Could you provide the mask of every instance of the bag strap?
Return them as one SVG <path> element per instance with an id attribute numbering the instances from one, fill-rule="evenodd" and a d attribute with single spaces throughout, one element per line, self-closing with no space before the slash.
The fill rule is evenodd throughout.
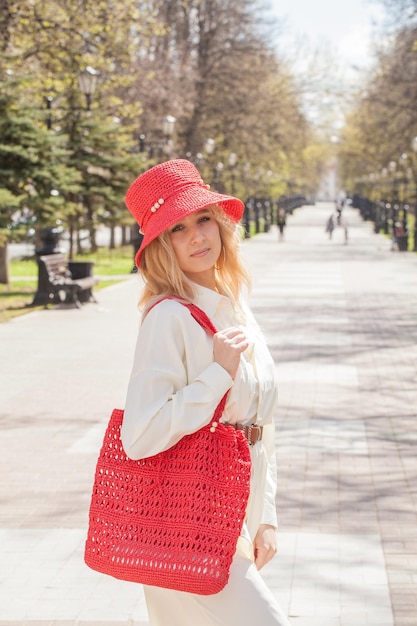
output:
<path id="1" fill-rule="evenodd" d="M 169 299 L 175 300 L 187 308 L 188 308 L 192 316 L 195 320 L 201 326 L 209 333 L 213 335 L 218 331 L 205 312 L 196 305 L 182 301 L 172 296 L 167 296 L 162 298 L 153 304 L 148 310 L 147 313 L 155 306 L 164 300 Z M 227 391 L 220 401 L 209 423 L 213 433 L 215 429 L 214 425 L 218 423 L 224 411 L 227 397 L 229 391 Z"/>
<path id="2" fill-rule="evenodd" d="M 210 319 L 204 311 L 194 304 L 181 303 L 188 308 L 191 314 L 196 321 L 206 330 L 213 335 L 218 332 L 216 328 Z"/>
<path id="3" fill-rule="evenodd" d="M 212 335 L 218 332 L 216 328 L 210 319 L 205 312 L 196 305 L 192 303 L 188 303 L 181 300 L 172 296 L 166 296 L 153 303 L 151 307 L 148 309 L 147 313 L 158 304 L 163 301 L 167 299 L 171 299 L 176 301 L 180 304 L 188 308 L 192 316 L 197 322 L 201 326 L 208 332 Z"/>

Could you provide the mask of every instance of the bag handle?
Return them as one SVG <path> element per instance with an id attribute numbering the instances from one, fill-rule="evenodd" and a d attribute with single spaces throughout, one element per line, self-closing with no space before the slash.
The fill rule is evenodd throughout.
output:
<path id="1" fill-rule="evenodd" d="M 196 305 L 192 303 L 188 303 L 181 300 L 173 296 L 166 296 L 153 303 L 151 307 L 147 311 L 147 313 L 158 304 L 166 299 L 170 299 L 175 300 L 182 305 L 189 309 L 192 316 L 197 322 L 201 326 L 208 332 L 212 335 L 216 334 L 218 332 L 216 328 L 210 319 L 204 311 Z"/>
<path id="2" fill-rule="evenodd" d="M 205 312 L 196 305 L 192 303 L 188 303 L 180 300 L 172 296 L 167 296 L 155 302 L 147 311 L 148 312 L 155 306 L 164 300 L 169 299 L 175 300 L 187 308 L 188 308 L 192 316 L 199 325 L 212 335 L 217 334 L 217 329 Z M 211 432 L 214 432 L 224 411 L 227 397 L 229 391 L 226 391 L 215 410 L 209 424 Z"/>
<path id="3" fill-rule="evenodd" d="M 191 314 L 196 321 L 206 330 L 213 335 L 218 332 L 216 328 L 210 319 L 204 311 L 194 304 L 181 303 L 188 308 Z"/>

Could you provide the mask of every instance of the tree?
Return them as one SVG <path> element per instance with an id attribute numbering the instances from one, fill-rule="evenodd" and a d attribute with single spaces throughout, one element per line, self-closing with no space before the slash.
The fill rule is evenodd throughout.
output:
<path id="1" fill-rule="evenodd" d="M 267 178 L 274 193 L 284 193 L 288 184 L 303 186 L 307 177 L 303 152 L 312 139 L 291 72 L 277 57 L 259 19 L 259 4 L 250 0 L 154 0 L 144 3 L 133 0 L 107 2 L 94 0 L 21 0 L 17 3 L 9 0 L 6 24 L 7 42 L 5 53 L 16 74 L 26 77 L 21 99 L 35 109 L 43 110 L 50 127 L 49 140 L 59 142 L 51 155 L 51 168 L 65 159 L 79 187 L 69 185 L 56 173 L 55 195 L 47 201 L 65 220 L 74 239 L 81 228 L 88 228 L 94 249 L 94 226 L 102 220 L 112 225 L 127 221 L 123 195 L 129 178 L 168 155 L 161 150 L 166 142 L 160 120 L 169 113 L 177 118 L 174 155 L 194 159 L 198 163 L 209 183 L 217 161 L 225 164 L 222 185 L 229 190 L 233 186 L 238 194 L 253 191 L 259 183 L 259 172 L 272 172 Z M 77 74 L 87 65 L 95 68 L 100 75 L 90 112 L 85 111 L 85 103 L 77 85 Z M 204 144 L 208 137 L 215 139 L 216 149 L 214 156 L 201 159 Z M 229 153 L 238 154 L 238 164 L 233 170 L 227 167 Z M 236 175 L 243 168 L 251 175 Z M 45 111 L 45 95 L 51 108 Z"/>
<path id="2" fill-rule="evenodd" d="M 153 3 L 161 28 L 149 42 L 149 48 L 143 49 L 141 59 L 141 78 L 145 77 L 141 132 L 150 137 L 158 137 L 161 116 L 169 112 L 178 118 L 177 136 L 180 146 L 180 155 L 199 160 L 199 165 L 209 180 L 215 163 L 220 161 L 226 164 L 225 171 L 227 176 L 227 158 L 231 151 L 239 155 L 239 167 L 251 162 L 259 168 L 281 172 L 284 154 L 290 153 L 293 161 L 301 162 L 301 151 L 305 144 L 306 124 L 291 76 L 268 46 L 268 41 L 257 18 L 254 3 L 246 0 L 215 0 L 178 2 L 157 0 Z M 210 160 L 198 158 L 208 137 L 216 140 L 216 152 Z M 237 191 L 243 191 L 244 187 L 237 182 Z"/>
<path id="3" fill-rule="evenodd" d="M 8 232 L 8 228 L 10 225 L 11 216 L 18 205 L 18 198 L 7 190 L 0 187 L 0 283 L 9 285 L 9 276 L 7 254 Z"/>
<path id="4" fill-rule="evenodd" d="M 141 108 L 123 103 L 123 95 L 131 82 L 132 49 L 141 33 L 140 13 L 135 1 L 105 3 L 85 0 L 77 4 L 69 1 L 40 0 L 35 3 L 24 0 L 15 6 L 12 33 L 8 51 L 16 72 L 32 69 L 33 78 L 25 78 L 25 97 L 40 110 L 44 105 L 44 97 L 48 96 L 49 108 L 44 115 L 50 129 L 49 140 L 63 145 L 69 170 L 74 173 L 80 184 L 69 189 L 62 177 L 55 177 L 54 188 L 56 193 L 52 200 L 64 210 L 60 217 L 71 233 L 71 256 L 74 248 L 74 239 L 81 228 L 87 228 L 90 234 L 92 248 L 95 249 L 95 227 L 104 213 L 104 206 L 115 203 L 121 206 L 123 202 L 120 179 L 125 183 L 137 170 L 136 160 L 132 157 L 131 129 L 136 125 Z M 78 72 L 87 65 L 92 65 L 101 75 L 91 112 L 87 111 L 77 83 Z M 57 153 L 55 149 L 49 170 L 53 174 Z M 43 76 L 43 93 L 39 92 L 38 74 Z"/>
<path id="5" fill-rule="evenodd" d="M 3 190 L 2 218 L 8 225 L 13 213 L 24 211 L 32 216 L 36 224 L 37 230 L 62 216 L 64 209 L 62 198 L 56 196 L 53 191 L 57 186 L 66 191 L 76 192 L 79 188 L 78 183 L 79 177 L 76 171 L 66 165 L 67 152 L 62 146 L 60 139 L 48 133 L 40 122 L 40 113 L 23 103 L 18 93 L 23 82 L 9 75 L 0 80 L 0 190 Z M 3 268 L 0 273 L 6 275 L 3 258 Z M 3 239 L 3 247 L 8 243 Z"/>
<path id="6" fill-rule="evenodd" d="M 396 30 L 402 30 L 402 28 L 411 26 L 417 17 L 417 4 L 416 0 L 379 0 L 382 5 L 387 9 L 387 20 L 394 26 Z"/>
<path id="7" fill-rule="evenodd" d="M 391 161 L 397 162 L 401 155 L 411 149 L 411 140 L 417 133 L 417 112 L 415 106 L 417 95 L 417 29 L 407 27 L 397 33 L 388 49 L 379 51 L 377 69 L 370 78 L 366 89 L 358 99 L 356 109 L 350 114 L 344 134 L 344 141 L 341 151 L 342 174 L 352 187 L 354 179 L 367 174 L 372 174 L 378 177 Z"/>

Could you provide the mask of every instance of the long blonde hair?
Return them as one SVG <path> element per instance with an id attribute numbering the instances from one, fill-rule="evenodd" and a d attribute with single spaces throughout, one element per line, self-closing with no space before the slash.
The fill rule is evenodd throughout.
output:
<path id="1" fill-rule="evenodd" d="M 139 302 L 139 306 L 145 313 L 155 300 L 168 296 L 174 296 L 187 301 L 193 301 L 195 294 L 195 289 L 193 284 L 181 270 L 172 247 L 169 232 L 166 230 L 148 245 L 142 252 L 140 265 L 138 269 L 144 281 L 144 287 Z M 238 307 L 240 294 L 244 285 L 250 289 L 250 280 L 249 275 L 240 257 L 239 249 L 240 245 L 239 227 L 229 219 L 220 207 L 216 205 L 210 208 L 218 224 L 222 246 L 222 251 L 218 260 L 219 266 L 215 266 L 216 286 L 233 300 L 234 304 Z"/>

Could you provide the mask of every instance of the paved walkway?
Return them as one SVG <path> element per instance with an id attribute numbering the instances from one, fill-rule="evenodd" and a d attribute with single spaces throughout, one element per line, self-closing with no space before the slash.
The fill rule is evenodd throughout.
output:
<path id="1" fill-rule="evenodd" d="M 363 223 L 353 209 L 344 209 L 349 222 L 349 245 L 345 245 L 340 227 L 329 241 L 323 227 L 332 206 L 320 204 L 297 210 L 288 221 L 285 241 L 279 242 L 276 229 L 245 242 L 242 246 L 255 278 L 251 304 L 268 338 L 276 364 L 281 389 L 277 425 L 277 446 L 279 477 L 280 554 L 263 572 L 294 626 L 417 626 L 417 426 L 417 256 L 390 251 L 390 242 Z M 113 406 L 122 406 L 133 352 L 138 316 L 135 308 L 139 287 L 137 277 L 99 291 L 99 305 L 85 305 L 82 310 L 64 307 L 32 313 L 0 326 L 1 363 L 0 414 L 2 429 L 0 441 L 0 626 L 146 626 L 147 614 L 141 587 L 107 578 L 89 570 L 82 561 L 88 505 L 95 460 L 107 417 Z"/>

